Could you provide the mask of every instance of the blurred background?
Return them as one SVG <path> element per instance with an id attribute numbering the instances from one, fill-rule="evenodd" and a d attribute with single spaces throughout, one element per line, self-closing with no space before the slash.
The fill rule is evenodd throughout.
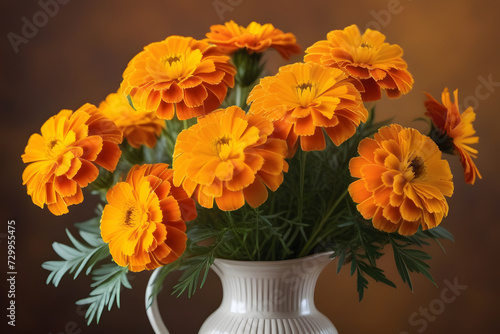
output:
<path id="1" fill-rule="evenodd" d="M 387 41 L 401 46 L 415 82 L 413 91 L 397 100 L 382 99 L 377 105 L 378 119 L 395 116 L 394 121 L 406 126 L 423 127 L 412 120 L 423 115 L 424 91 L 439 98 L 443 88 L 458 89 L 461 106 L 473 105 L 478 115 L 474 125 L 480 138 L 478 166 L 483 176 L 473 187 L 464 183 L 462 170 L 457 157 L 449 157 L 455 181 L 455 194 L 449 201 L 451 212 L 442 224 L 455 235 L 456 243 L 445 242 L 446 254 L 436 244 L 426 249 L 434 257 L 429 262 L 437 287 L 422 276 L 412 275 L 414 293 L 404 284 L 396 272 L 390 248 L 380 265 L 397 285 L 397 290 L 371 280 L 363 302 L 358 302 L 355 278 L 349 276 L 348 267 L 336 275 L 336 261 L 327 267 L 319 279 L 316 302 L 319 309 L 331 319 L 341 334 L 358 333 L 496 333 L 498 326 L 498 266 L 500 225 L 498 215 L 500 179 L 495 176 L 498 169 L 500 83 L 499 2 L 484 0 L 441 1 L 421 0 L 336 0 L 280 1 L 258 0 L 161 1 L 155 0 L 131 1 L 33 0 L 27 1 L 1 0 L 0 82 L 2 187 L 0 210 L 3 223 L 0 232 L 3 277 L 6 277 L 7 221 L 16 221 L 16 328 L 7 327 L 4 313 L 0 318 L 8 333 L 152 333 L 144 308 L 144 290 L 150 274 L 146 272 L 130 275 L 133 290 L 122 291 L 121 308 L 104 313 L 99 325 L 86 326 L 83 311 L 74 302 L 89 295 L 90 278 L 82 277 L 75 281 L 66 276 L 58 288 L 44 284 L 48 273 L 40 267 L 44 261 L 58 259 L 51 246 L 52 241 L 68 243 L 65 228 L 74 231 L 73 222 L 85 221 L 93 216 L 93 197 L 86 192 L 85 204 L 72 207 L 68 215 L 57 217 L 33 205 L 22 184 L 21 175 L 24 168 L 20 157 L 30 135 L 39 130 L 44 121 L 64 108 L 75 110 L 87 102 L 98 105 L 107 95 L 117 89 L 128 61 L 146 45 L 174 34 L 203 38 L 209 27 L 232 19 L 245 27 L 249 22 L 270 23 L 286 32 L 293 32 L 303 49 L 326 36 L 327 32 L 356 23 L 362 31 L 366 28 L 378 29 L 387 36 Z M 211 272 L 206 285 L 192 298 L 170 296 L 166 288 L 160 295 L 160 306 L 172 333 L 196 333 L 202 322 L 221 302 L 221 288 L 218 278 Z M 267 70 L 272 74 L 285 63 L 276 52 L 269 52 Z M 6 279 L 2 279 L 2 309 L 6 314 L 7 290 Z M 443 290 L 449 285 L 459 285 L 452 302 L 442 302 L 453 295 Z M 301 54 L 290 61 L 301 61 Z"/>

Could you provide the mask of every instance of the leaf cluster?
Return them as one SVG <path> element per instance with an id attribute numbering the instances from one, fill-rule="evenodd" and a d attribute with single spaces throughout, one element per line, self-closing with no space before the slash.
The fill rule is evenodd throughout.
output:
<path id="1" fill-rule="evenodd" d="M 385 254 L 385 246 L 390 244 L 394 257 L 396 268 L 403 282 L 407 284 L 409 288 L 413 290 L 410 273 L 421 273 L 435 285 L 434 279 L 429 272 L 430 265 L 426 262 L 432 258 L 422 248 L 429 245 L 431 240 L 442 246 L 439 239 L 445 239 L 453 241 L 453 236 L 445 229 L 439 226 L 430 230 L 424 231 L 420 230 L 413 236 L 403 236 L 396 234 L 379 231 L 374 228 L 371 223 L 365 220 L 356 213 L 353 219 L 341 224 L 333 243 L 334 255 L 338 258 L 337 267 L 337 274 L 345 266 L 350 266 L 350 273 L 352 277 L 356 273 L 358 295 L 361 302 L 369 282 L 367 277 L 395 288 L 396 284 L 386 277 L 383 270 L 377 265 L 377 261 Z"/>
<path id="2" fill-rule="evenodd" d="M 48 261 L 42 264 L 42 267 L 50 272 L 46 281 L 47 284 L 52 284 L 57 287 L 60 283 L 62 278 L 65 274 L 72 274 L 74 279 L 83 272 L 87 275 L 91 275 L 94 282 L 90 285 L 93 289 L 90 293 L 89 297 L 82 299 L 76 302 L 77 305 L 89 305 L 85 315 L 88 325 L 95 319 L 98 323 L 105 306 L 109 311 L 115 302 L 120 308 L 120 292 L 122 287 L 131 288 L 127 278 L 128 268 L 119 266 L 115 263 L 110 261 L 109 245 L 103 241 L 100 234 L 100 219 L 97 217 L 84 222 L 75 224 L 82 240 L 79 240 L 67 230 L 66 231 L 71 244 L 70 246 L 61 243 L 53 242 L 53 250 L 63 259 L 56 261 Z M 97 265 L 105 260 L 109 261 L 96 268 Z"/>
<path id="3" fill-rule="evenodd" d="M 215 258 L 256 261 L 279 260 L 298 257 L 320 252 L 333 251 L 338 260 L 338 272 L 345 265 L 350 265 L 350 275 L 356 274 L 358 295 L 361 301 L 370 279 L 395 287 L 394 283 L 386 277 L 383 270 L 376 263 L 385 253 L 385 246 L 391 244 L 397 269 L 403 281 L 412 289 L 410 272 L 422 273 L 432 281 L 427 262 L 431 256 L 419 249 L 429 244 L 428 240 L 453 239 L 450 233 L 440 227 L 427 231 L 420 231 L 411 238 L 376 230 L 370 222 L 365 220 L 356 209 L 356 205 L 347 194 L 347 188 L 353 180 L 350 175 L 348 165 L 351 158 L 357 155 L 357 148 L 361 140 L 371 136 L 382 126 L 389 122 L 374 123 L 374 109 L 371 109 L 368 121 L 360 126 L 355 135 L 338 147 L 329 141 L 325 150 L 309 152 L 298 151 L 288 162 L 290 167 L 280 188 L 270 196 L 266 202 L 256 210 L 248 206 L 232 212 L 224 212 L 217 209 L 198 208 L 198 218 L 188 224 L 189 245 L 185 254 L 176 265 L 167 267 L 158 281 L 158 287 L 166 275 L 173 270 L 180 270 L 184 272 L 173 292 L 179 294 L 187 291 L 189 296 L 193 294 L 198 286 L 202 287 L 210 266 Z"/>

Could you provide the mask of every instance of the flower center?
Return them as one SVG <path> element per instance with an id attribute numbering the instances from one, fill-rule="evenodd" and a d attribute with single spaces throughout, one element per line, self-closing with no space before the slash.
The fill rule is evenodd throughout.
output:
<path id="1" fill-rule="evenodd" d="M 366 64 L 372 64 L 374 61 L 378 52 L 378 48 L 377 50 L 370 42 L 366 41 L 361 41 L 358 48 L 354 47 L 352 56 L 353 58 L 353 62 L 357 63 Z"/>
<path id="2" fill-rule="evenodd" d="M 412 171 L 414 175 L 414 178 L 418 178 L 423 175 L 425 174 L 425 167 L 423 159 L 417 156 L 410 162 L 409 167 Z"/>
<path id="3" fill-rule="evenodd" d="M 51 150 L 61 141 L 57 139 L 55 139 L 51 141 L 48 145 L 50 149 Z"/>
<path id="4" fill-rule="evenodd" d="M 137 207 L 131 203 L 130 202 L 127 209 L 124 213 L 124 215 L 122 220 L 124 225 L 128 227 L 135 227 L 139 222 L 140 213 L 137 211 L 139 211 Z"/>
<path id="5" fill-rule="evenodd" d="M 310 82 L 305 82 L 299 84 L 295 87 L 299 101 L 302 107 L 306 107 L 310 105 L 315 98 L 316 94 L 316 87 Z"/>
<path id="6" fill-rule="evenodd" d="M 172 65 L 172 63 L 177 62 L 181 60 L 181 56 L 179 55 L 174 55 L 167 57 L 165 61 L 169 63 L 169 65 L 173 66 Z"/>
<path id="7" fill-rule="evenodd" d="M 238 154 L 235 154 L 234 149 L 234 143 L 233 138 L 227 135 L 225 135 L 215 140 L 214 145 L 216 153 L 220 158 L 222 161 L 226 161 L 231 158 L 233 158 Z"/>
<path id="8" fill-rule="evenodd" d="M 303 91 L 304 90 L 308 89 L 312 89 L 313 86 L 312 83 L 308 82 L 306 83 L 302 83 L 296 86 L 297 90 Z"/>
<path id="9" fill-rule="evenodd" d="M 165 56 L 160 59 L 161 64 L 163 65 L 168 76 L 172 79 L 182 79 L 191 75 L 192 75 L 200 63 L 202 59 L 203 55 L 198 49 L 192 50 L 189 48 L 183 53 L 172 53 Z"/>
<path id="10" fill-rule="evenodd" d="M 132 208 L 130 208 L 126 211 L 125 216 L 124 223 L 127 225 L 131 225 L 131 221 L 132 215 L 134 211 L 134 209 Z"/>
<path id="11" fill-rule="evenodd" d="M 66 148 L 64 144 L 60 139 L 56 138 L 53 138 L 47 142 L 46 147 L 46 155 L 48 158 L 55 159 L 64 153 L 65 148 Z"/>

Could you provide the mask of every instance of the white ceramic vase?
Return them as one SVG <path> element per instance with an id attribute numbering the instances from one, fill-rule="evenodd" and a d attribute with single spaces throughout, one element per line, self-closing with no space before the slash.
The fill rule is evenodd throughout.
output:
<path id="1" fill-rule="evenodd" d="M 219 259 L 215 260 L 212 268 L 221 279 L 223 290 L 223 299 L 219 308 L 210 316 L 206 320 L 198 333 L 203 334 L 229 334 L 235 333 L 248 334 L 252 333 L 267 334 L 289 333 L 306 334 L 338 334 L 337 330 L 328 318 L 318 311 L 314 303 L 314 292 L 318 276 L 330 260 L 331 253 L 321 253 L 302 258 L 280 261 L 238 261 Z M 155 299 L 147 311 L 149 319 L 156 334 L 164 334 L 168 333 L 159 313 Z M 155 271 L 150 280 L 146 294 L 146 300 L 151 290 L 151 285 L 158 271 Z"/>

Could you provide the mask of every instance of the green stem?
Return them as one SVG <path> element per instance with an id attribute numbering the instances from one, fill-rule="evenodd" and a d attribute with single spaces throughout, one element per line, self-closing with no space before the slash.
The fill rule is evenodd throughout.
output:
<path id="1" fill-rule="evenodd" d="M 175 145 L 175 138 L 173 138 L 172 133 L 172 129 L 169 129 L 168 122 L 165 122 L 166 126 L 164 130 L 162 131 L 161 135 L 164 139 L 165 138 L 167 148 L 167 152 L 170 157 L 172 158 Z"/>
<path id="2" fill-rule="evenodd" d="M 241 96 L 242 94 L 241 89 L 241 85 L 237 83 L 235 88 L 236 98 L 235 96 L 236 101 L 236 105 L 241 107 Z"/>
<path id="3" fill-rule="evenodd" d="M 235 95 L 236 93 L 235 100 L 235 104 L 241 108 L 241 109 L 246 110 L 247 105 L 246 102 L 245 98 L 244 89 L 245 87 L 240 83 L 236 83 L 235 86 Z"/>
<path id="4" fill-rule="evenodd" d="M 300 173 L 299 188 L 300 194 L 299 192 L 298 214 L 299 222 L 302 223 L 303 213 L 304 199 L 304 195 L 305 175 L 306 163 L 307 151 L 301 151 L 300 158 Z"/>
<path id="5" fill-rule="evenodd" d="M 260 225 L 260 217 L 258 209 L 254 209 L 254 210 L 256 214 L 256 233 L 255 248 L 257 251 L 257 261 L 260 261 L 261 257 L 261 249 L 259 243 Z"/>
<path id="6" fill-rule="evenodd" d="M 302 257 L 308 254 L 309 252 L 313 247 L 317 237 L 330 217 L 341 202 L 344 199 L 348 192 L 347 188 L 337 199 L 336 201 L 330 208 L 321 221 L 316 227 L 308 241 L 300 253 L 298 257 Z"/>
<path id="7" fill-rule="evenodd" d="M 235 237 L 238 241 L 239 244 L 243 246 L 245 250 L 248 257 L 248 260 L 253 260 L 253 257 L 248 248 L 246 243 L 240 238 L 239 234 L 235 231 L 236 227 L 233 221 L 232 216 L 230 211 L 227 211 L 227 213 L 229 220 L 231 228 Z"/>

